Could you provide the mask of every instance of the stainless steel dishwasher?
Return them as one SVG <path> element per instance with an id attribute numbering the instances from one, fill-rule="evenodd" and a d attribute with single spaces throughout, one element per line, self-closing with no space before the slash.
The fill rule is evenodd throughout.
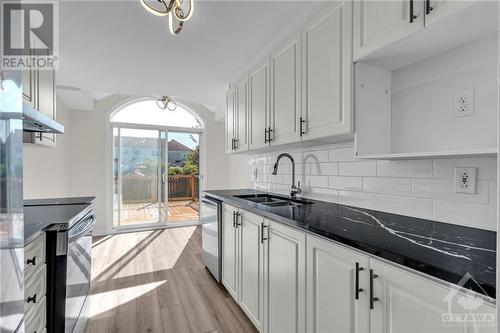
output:
<path id="1" fill-rule="evenodd" d="M 208 270 L 210 271 L 216 280 L 220 283 L 222 268 L 221 247 L 222 249 L 222 234 L 221 236 L 222 228 L 221 226 L 222 222 L 222 203 L 218 200 L 204 195 L 201 200 L 201 211 L 202 237 L 203 261 Z"/>

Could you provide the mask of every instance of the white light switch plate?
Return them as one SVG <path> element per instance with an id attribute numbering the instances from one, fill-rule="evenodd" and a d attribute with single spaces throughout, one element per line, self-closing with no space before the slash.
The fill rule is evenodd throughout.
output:
<path id="1" fill-rule="evenodd" d="M 473 167 L 455 167 L 455 172 L 454 193 L 459 193 L 476 194 L 476 180 L 477 168 Z"/>

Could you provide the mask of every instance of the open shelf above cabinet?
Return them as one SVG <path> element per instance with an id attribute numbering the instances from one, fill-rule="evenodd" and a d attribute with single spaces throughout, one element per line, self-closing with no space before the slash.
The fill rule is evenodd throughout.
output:
<path id="1" fill-rule="evenodd" d="M 430 29 L 423 29 L 404 41 L 415 40 L 418 48 L 410 48 L 405 52 L 394 52 L 395 45 L 389 46 L 364 59 L 355 63 L 355 144 L 357 157 L 371 159 L 410 159 L 467 156 L 493 156 L 497 154 L 498 76 L 498 5 L 494 3 L 495 15 L 484 14 L 485 8 L 491 8 L 491 4 L 471 5 L 458 13 L 434 23 Z M 473 16 L 463 24 L 474 32 L 462 33 L 462 29 L 453 30 L 459 18 L 465 19 L 467 13 Z M 442 41 L 439 53 L 431 52 Z M 482 20 L 477 17 L 478 12 L 483 12 Z M 464 37 L 461 43 L 457 42 L 460 36 Z"/>

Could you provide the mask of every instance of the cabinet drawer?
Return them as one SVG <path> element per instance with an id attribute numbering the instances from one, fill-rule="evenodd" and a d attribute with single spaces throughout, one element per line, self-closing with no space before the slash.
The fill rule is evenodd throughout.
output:
<path id="1" fill-rule="evenodd" d="M 25 313 L 28 314 L 34 311 L 40 301 L 45 297 L 46 291 L 46 266 L 44 263 L 30 278 L 26 280 L 25 285 Z"/>
<path id="2" fill-rule="evenodd" d="M 40 236 L 30 243 L 25 247 L 24 253 L 25 259 L 24 257 L 25 263 L 24 268 L 25 280 L 29 279 L 38 269 L 42 265 L 45 263 L 45 235 L 43 232 Z"/>
<path id="3" fill-rule="evenodd" d="M 25 317 L 25 333 L 39 333 L 44 332 L 46 324 L 46 299 L 44 296 L 41 300 L 33 310 L 32 312 Z"/>

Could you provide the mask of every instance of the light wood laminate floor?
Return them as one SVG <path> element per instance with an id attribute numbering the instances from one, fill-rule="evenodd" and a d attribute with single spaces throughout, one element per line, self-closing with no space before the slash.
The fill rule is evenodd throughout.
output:
<path id="1" fill-rule="evenodd" d="M 86 332 L 93 333 L 117 332 L 121 333 L 164 332 L 258 332 L 225 289 L 217 284 L 203 264 L 201 257 L 201 227 L 184 227 L 144 232 L 131 233 L 95 238 L 92 251 L 92 277 L 90 317 Z"/>

